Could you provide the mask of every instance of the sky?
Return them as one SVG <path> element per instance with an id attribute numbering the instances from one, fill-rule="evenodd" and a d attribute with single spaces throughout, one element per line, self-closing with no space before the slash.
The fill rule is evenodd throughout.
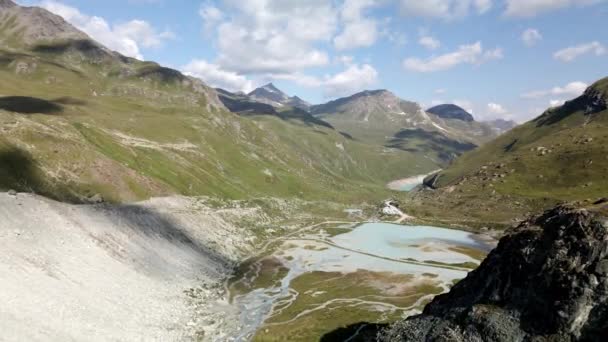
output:
<path id="1" fill-rule="evenodd" d="M 443 103 L 454 103 L 470 111 L 480 120 L 503 118 L 522 122 L 539 115 L 546 109 L 578 96 L 593 82 L 608 75 L 608 0 L 219 0 L 18 0 L 18 4 L 41 6 L 63 17 L 75 26 L 110 48 L 135 58 L 154 61 L 196 77 L 215 87 L 247 92 L 270 81 L 290 95 L 296 95 L 312 103 L 321 103 L 368 89 L 388 89 L 403 99 L 418 102 L 425 107 Z"/>

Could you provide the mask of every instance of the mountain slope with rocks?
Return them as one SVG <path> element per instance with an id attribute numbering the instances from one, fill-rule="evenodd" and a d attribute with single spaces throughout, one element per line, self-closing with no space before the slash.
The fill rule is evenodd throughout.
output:
<path id="1" fill-rule="evenodd" d="M 548 197 L 565 200 L 579 200 L 601 195 L 608 186 L 608 181 L 603 175 L 608 169 L 606 128 L 608 124 L 608 78 L 599 81 L 591 86 L 579 97 L 559 107 L 550 109 L 535 119 L 510 131 L 479 149 L 465 155 L 437 176 L 434 184 L 437 188 L 455 185 L 488 188 L 492 182 L 496 191 L 527 196 Z"/>
<path id="2" fill-rule="evenodd" d="M 600 341 L 608 339 L 608 215 L 608 201 L 603 200 L 585 209 L 569 206 L 561 206 L 546 212 L 539 217 L 526 221 L 507 233 L 481 265 L 453 287 L 449 293 L 437 296 L 424 310 L 421 315 L 411 317 L 395 325 L 381 335 L 380 341 L 493 341 L 497 342 L 534 341 Z"/>
<path id="3" fill-rule="evenodd" d="M 463 155 L 442 171 L 425 179 L 426 189 L 412 194 L 407 200 L 413 213 L 431 219 L 441 217 L 442 221 L 460 224 L 478 229 L 488 226 L 502 228 L 510 226 L 514 220 L 521 220 L 535 212 L 547 209 L 565 201 L 590 201 L 594 198 L 605 196 L 608 188 L 608 178 L 604 176 L 608 171 L 608 100 L 608 77 L 594 83 L 581 96 L 558 107 L 550 108 L 540 116 L 507 132 L 477 149 Z"/>
<path id="4" fill-rule="evenodd" d="M 0 325 L 3 341 L 45 341 L 170 340 L 195 340 L 205 333 L 209 336 L 233 329 L 231 321 L 216 315 L 206 306 L 219 306 L 225 299 L 221 281 L 230 275 L 232 265 L 251 250 L 250 232 L 235 224 L 247 216 L 253 220 L 264 220 L 265 213 L 258 208 L 216 211 L 203 200 L 182 197 L 162 198 L 125 205 L 71 205 L 28 194 L 0 194 L 0 278 L 0 299 L 4 303 L 0 308 Z"/>

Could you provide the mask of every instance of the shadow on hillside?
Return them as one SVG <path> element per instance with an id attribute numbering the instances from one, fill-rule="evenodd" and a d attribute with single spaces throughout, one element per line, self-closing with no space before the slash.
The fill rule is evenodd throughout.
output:
<path id="1" fill-rule="evenodd" d="M 12 189 L 18 191 L 36 191 L 40 189 L 42 183 L 39 177 L 39 173 L 31 157 L 27 152 L 15 147 L 0 147 L 0 188 L 7 190 Z"/>
<path id="2" fill-rule="evenodd" d="M 59 103 L 38 98 L 21 96 L 11 96 L 7 97 L 0 97 L 0 109 L 21 114 L 60 114 L 63 110 L 63 106 Z"/>
<path id="3" fill-rule="evenodd" d="M 368 323 L 363 322 L 359 323 L 353 324 L 343 328 L 339 328 L 322 336 L 319 342 L 341 342 L 345 341 L 360 342 L 375 341 L 379 331 L 387 327 L 387 325 Z"/>
<path id="4" fill-rule="evenodd" d="M 143 78 L 152 78 L 164 83 L 181 82 L 187 79 L 181 72 L 176 70 L 164 67 L 157 65 L 149 65 L 143 67 L 136 73 L 136 77 Z"/>
<path id="5" fill-rule="evenodd" d="M 384 147 L 399 149 L 408 152 L 434 152 L 438 154 L 442 160 L 448 161 L 452 159 L 454 154 L 461 154 L 477 147 L 476 145 L 468 142 L 462 142 L 451 139 L 437 132 L 431 132 L 420 129 L 407 129 L 399 132 L 392 137 Z"/>
<path id="6" fill-rule="evenodd" d="M 52 101 L 53 103 L 63 105 L 69 105 L 82 106 L 87 105 L 86 101 L 80 99 L 67 96 L 68 97 L 64 97 L 58 98 Z"/>
<path id="7" fill-rule="evenodd" d="M 186 256 L 193 256 L 196 262 L 201 263 L 201 268 L 208 264 L 210 260 L 225 266 L 229 266 L 233 263 L 226 257 L 206 246 L 193 236 L 180 223 L 150 207 L 146 207 L 136 204 L 125 204 L 123 205 L 105 205 L 103 213 L 111 220 L 133 231 L 134 235 L 130 240 L 135 244 L 137 236 L 145 238 L 146 243 L 138 245 L 129 254 L 131 258 L 129 261 L 134 262 L 137 266 L 141 266 L 141 270 L 146 272 L 153 276 L 170 277 L 174 276 L 175 271 L 174 267 L 187 266 L 186 261 L 175 254 L 163 257 L 163 253 L 159 250 L 163 245 L 157 242 L 164 242 L 174 246 L 180 253 L 184 252 Z M 120 258 L 123 251 L 115 251 Z M 172 252 L 168 249 L 167 254 Z M 105 240 L 100 242 L 104 244 Z"/>
<path id="8" fill-rule="evenodd" d="M 32 51 L 39 53 L 48 53 L 59 54 L 64 53 L 69 50 L 74 49 L 85 53 L 96 52 L 101 48 L 91 40 L 82 39 L 80 40 L 70 40 L 49 44 L 39 44 L 33 47 Z"/>

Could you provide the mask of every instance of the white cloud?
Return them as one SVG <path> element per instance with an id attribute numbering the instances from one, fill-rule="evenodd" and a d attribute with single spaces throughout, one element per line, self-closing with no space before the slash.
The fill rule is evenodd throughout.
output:
<path id="1" fill-rule="evenodd" d="M 523 32 L 521 38 L 525 45 L 529 47 L 536 45 L 543 38 L 541 34 L 537 29 L 529 28 Z"/>
<path id="2" fill-rule="evenodd" d="M 200 5 L 199 12 L 200 17 L 203 19 L 205 29 L 207 32 L 211 31 L 214 27 L 224 19 L 224 13 L 216 6 L 210 1 L 207 1 Z"/>
<path id="3" fill-rule="evenodd" d="M 406 16 L 413 16 L 437 18 L 450 19 L 463 17 L 473 13 L 482 14 L 486 12 L 491 8 L 493 4 L 492 0 L 427 0 L 423 1 L 417 0 L 399 0 L 402 14 Z"/>
<path id="4" fill-rule="evenodd" d="M 328 42 L 335 33 L 337 24 L 337 12 L 332 0 L 316 0 L 288 2 L 279 0 L 254 0 L 250 1 L 224 0 L 224 13 L 231 13 L 230 17 L 219 24 L 217 30 L 217 43 L 219 55 L 217 63 L 225 69 L 245 74 L 260 73 L 282 73 L 295 72 L 306 68 L 328 65 L 329 58 L 326 52 L 314 47 L 317 42 Z"/>
<path id="5" fill-rule="evenodd" d="M 505 15 L 513 17 L 532 17 L 544 12 L 552 11 L 566 8 L 574 6 L 586 6 L 600 3 L 606 0 L 506 0 L 507 7 L 505 13 Z"/>
<path id="6" fill-rule="evenodd" d="M 563 62 L 570 62 L 583 55 L 588 54 L 595 54 L 596 56 L 600 56 L 606 54 L 607 50 L 605 46 L 597 41 L 593 41 L 593 42 L 582 44 L 575 46 L 569 47 L 558 51 L 554 53 L 554 58 Z"/>
<path id="7" fill-rule="evenodd" d="M 440 47 L 441 45 L 440 41 L 431 36 L 421 36 L 419 39 L 418 43 L 422 46 L 430 50 L 434 50 Z"/>
<path id="8" fill-rule="evenodd" d="M 377 82 L 378 74 L 376 70 L 369 64 L 364 64 L 360 66 L 356 65 L 350 66 L 344 71 L 326 79 L 324 82 L 325 91 L 325 95 L 329 97 L 336 97 L 348 95 L 363 90 Z"/>
<path id="9" fill-rule="evenodd" d="M 433 92 L 436 94 L 444 94 L 446 93 L 446 89 L 440 88 L 441 89 L 437 89 Z"/>
<path id="10" fill-rule="evenodd" d="M 488 103 L 487 105 L 487 109 L 489 113 L 496 116 L 499 115 L 504 115 L 508 113 L 508 112 L 501 104 L 493 103 Z"/>
<path id="11" fill-rule="evenodd" d="M 481 64 L 490 60 L 501 59 L 503 56 L 502 50 L 498 48 L 491 50 L 483 50 L 481 42 L 477 42 L 473 44 L 460 46 L 456 51 L 438 56 L 431 57 L 425 60 L 417 58 L 408 58 L 403 61 L 404 67 L 409 70 L 419 72 L 435 72 L 449 69 L 461 64 Z"/>
<path id="12" fill-rule="evenodd" d="M 224 70 L 218 65 L 210 63 L 204 60 L 194 60 L 181 68 L 184 73 L 191 76 L 198 77 L 211 86 L 225 89 L 231 91 L 242 91 L 247 93 L 254 89 L 253 82 L 242 75 L 237 74 L 237 73 Z"/>
<path id="13" fill-rule="evenodd" d="M 338 62 L 345 65 L 349 65 L 353 64 L 354 60 L 354 57 L 349 55 L 341 55 L 343 56 L 339 56 L 337 59 Z"/>
<path id="14" fill-rule="evenodd" d="M 542 98 L 548 96 L 563 96 L 576 97 L 581 95 L 585 91 L 588 86 L 585 82 L 576 81 L 575 82 L 571 82 L 564 86 L 557 86 L 547 90 L 541 90 L 529 92 L 521 95 L 522 98 L 531 99 L 537 99 Z"/>
<path id="15" fill-rule="evenodd" d="M 364 90 L 377 83 L 378 77 L 378 73 L 375 68 L 368 64 L 349 64 L 344 71 L 331 75 L 327 75 L 321 78 L 298 73 L 269 75 L 270 78 L 292 81 L 302 86 L 312 88 L 321 88 L 326 97 L 331 98 L 346 96 Z"/>
<path id="16" fill-rule="evenodd" d="M 566 102 L 563 100 L 550 100 L 549 103 L 550 107 L 557 107 L 562 105 Z"/>
<path id="17" fill-rule="evenodd" d="M 336 49 L 341 50 L 352 49 L 362 47 L 369 47 L 375 43 L 378 35 L 377 22 L 373 19 L 365 17 L 362 13 L 369 7 L 376 5 L 376 0 L 345 0 L 341 9 L 340 16 L 343 21 L 343 28 L 340 34 L 335 37 L 333 41 Z"/>
<path id="18" fill-rule="evenodd" d="M 134 20 L 116 25 L 112 26 L 104 19 L 100 17 L 87 15 L 80 12 L 77 8 L 71 7 L 55 1 L 47 0 L 38 5 L 62 17 L 76 27 L 104 45 L 127 56 L 142 59 L 141 47 L 149 48 L 162 46 L 163 42 L 169 39 L 173 39 L 174 35 L 170 31 L 158 32 L 147 22 L 142 20 Z"/>

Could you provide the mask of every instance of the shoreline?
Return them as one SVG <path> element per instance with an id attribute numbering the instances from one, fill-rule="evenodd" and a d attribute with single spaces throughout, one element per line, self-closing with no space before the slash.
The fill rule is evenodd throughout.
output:
<path id="1" fill-rule="evenodd" d="M 396 180 L 392 181 L 387 184 L 387 188 L 396 191 L 409 191 L 412 189 L 404 189 L 405 187 L 412 186 L 416 186 L 423 183 L 424 179 L 430 175 L 431 175 L 442 170 L 440 168 L 429 173 Z"/>

